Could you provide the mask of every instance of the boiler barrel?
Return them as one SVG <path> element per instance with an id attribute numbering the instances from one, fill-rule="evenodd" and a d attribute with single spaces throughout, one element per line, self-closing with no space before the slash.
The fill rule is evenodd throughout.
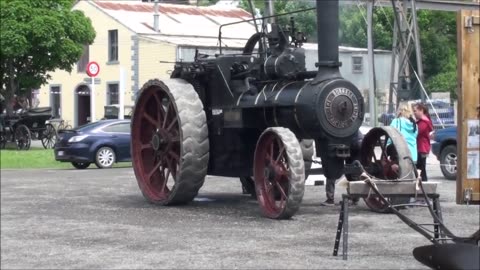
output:
<path id="1" fill-rule="evenodd" d="M 363 121 L 364 109 L 363 99 L 359 90 L 351 83 L 343 79 L 333 79 L 316 84 L 311 81 L 301 81 L 279 82 L 266 85 L 257 95 L 251 96 L 243 96 L 239 98 L 237 105 L 246 109 L 263 110 L 263 119 L 266 126 L 281 126 L 289 128 L 297 134 L 301 138 L 312 138 L 316 139 L 326 137 L 335 140 L 348 138 L 354 135 L 361 125 Z"/>

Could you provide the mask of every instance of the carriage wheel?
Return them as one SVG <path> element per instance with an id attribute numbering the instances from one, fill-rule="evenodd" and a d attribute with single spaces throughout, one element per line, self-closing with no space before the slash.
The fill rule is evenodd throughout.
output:
<path id="1" fill-rule="evenodd" d="M 144 85 L 136 104 L 132 119 L 132 154 L 133 166 L 138 184 L 145 198 L 152 203 L 164 205 L 181 204 L 192 201 L 203 184 L 207 173 L 209 154 L 208 132 L 205 114 L 201 100 L 191 84 L 178 79 L 163 81 L 151 80 Z"/>
<path id="2" fill-rule="evenodd" d="M 412 163 L 410 151 L 405 140 L 399 131 L 391 127 L 378 127 L 369 131 L 363 140 L 361 148 L 361 162 L 367 172 L 376 178 L 388 180 L 401 179 L 415 179 L 415 169 Z M 364 200 L 367 206 L 373 211 L 383 213 L 389 212 L 388 206 L 382 202 L 378 196 L 372 195 Z M 409 198 L 386 198 L 393 204 L 403 204 L 409 202 Z"/>
<path id="3" fill-rule="evenodd" d="M 287 219 L 294 215 L 298 210 L 304 194 L 305 171 L 302 150 L 298 141 L 294 134 L 289 129 L 278 127 L 266 129 L 259 139 L 256 147 L 254 159 L 254 178 L 258 202 L 264 214 L 268 217 L 274 219 Z"/>
<path id="4" fill-rule="evenodd" d="M 52 124 L 46 124 L 45 129 L 42 133 L 41 140 L 42 144 L 45 149 L 50 149 L 54 147 L 55 143 L 57 138 L 55 129 Z"/>
<path id="5" fill-rule="evenodd" d="M 26 125 L 21 124 L 15 128 L 15 134 L 14 136 L 17 147 L 17 149 L 22 150 L 29 150 L 31 143 L 31 135 L 30 131 Z"/>

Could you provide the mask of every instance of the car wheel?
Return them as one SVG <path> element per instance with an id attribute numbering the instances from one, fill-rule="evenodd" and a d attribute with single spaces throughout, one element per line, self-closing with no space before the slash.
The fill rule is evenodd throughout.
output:
<path id="1" fill-rule="evenodd" d="M 85 169 L 89 167 L 90 163 L 86 162 L 71 162 L 72 165 L 77 169 Z"/>
<path id="2" fill-rule="evenodd" d="M 457 174 L 457 149 L 456 145 L 448 145 L 442 149 L 440 157 L 441 169 L 442 173 L 446 179 L 451 180 L 456 180 Z"/>
<path id="3" fill-rule="evenodd" d="M 113 149 L 109 147 L 102 147 L 97 150 L 96 154 L 95 163 L 98 168 L 111 168 L 115 162 L 116 161 L 116 157 L 115 153 Z"/>

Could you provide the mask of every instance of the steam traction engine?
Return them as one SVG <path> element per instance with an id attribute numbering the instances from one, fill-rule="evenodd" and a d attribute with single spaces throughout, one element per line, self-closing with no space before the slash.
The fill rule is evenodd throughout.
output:
<path id="1" fill-rule="evenodd" d="M 132 151 L 133 165 L 139 186 L 145 198 L 150 202 L 163 205 L 182 204 L 192 201 L 201 187 L 207 174 L 253 180 L 258 201 L 263 213 L 270 218 L 282 219 L 291 217 L 298 209 L 304 193 L 305 172 L 310 168 L 313 152 L 313 140 L 327 178 L 338 178 L 344 173 L 345 161 L 350 155 L 349 144 L 363 122 L 364 104 L 362 95 L 354 85 L 341 77 L 339 72 L 338 39 L 338 1 L 317 1 L 318 39 L 318 72 L 305 71 L 305 51 L 301 47 L 304 37 L 295 31 L 293 22 L 288 30 L 272 23 L 271 32 L 258 32 L 248 40 L 242 54 L 232 55 L 218 55 L 213 59 L 197 53 L 194 62 L 180 62 L 176 64 L 169 80 L 151 80 L 144 85 L 137 101 L 132 120 Z"/>

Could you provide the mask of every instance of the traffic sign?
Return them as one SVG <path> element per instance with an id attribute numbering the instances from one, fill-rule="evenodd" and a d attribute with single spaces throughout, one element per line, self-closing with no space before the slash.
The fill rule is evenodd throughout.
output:
<path id="1" fill-rule="evenodd" d="M 91 61 L 93 62 L 89 62 L 86 69 L 87 74 L 91 77 L 96 77 L 98 74 L 100 70 L 100 68 L 97 62 Z"/>

